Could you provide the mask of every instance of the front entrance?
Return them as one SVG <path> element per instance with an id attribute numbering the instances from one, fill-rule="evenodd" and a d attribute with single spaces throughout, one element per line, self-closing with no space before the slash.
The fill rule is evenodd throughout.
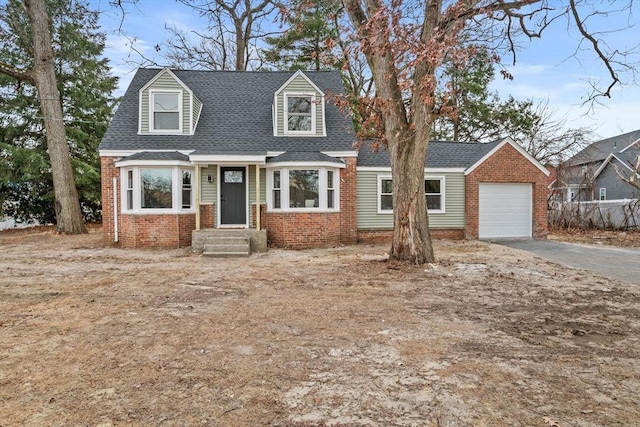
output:
<path id="1" fill-rule="evenodd" d="M 247 189 L 246 180 L 246 167 L 220 167 L 220 225 L 238 225 L 247 226 L 247 220 L 246 215 L 247 204 L 246 193 Z"/>

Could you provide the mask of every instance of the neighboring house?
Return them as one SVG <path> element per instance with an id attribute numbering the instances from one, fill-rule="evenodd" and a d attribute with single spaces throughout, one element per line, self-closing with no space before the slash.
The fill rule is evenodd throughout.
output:
<path id="1" fill-rule="evenodd" d="M 640 190 L 622 181 L 619 174 L 627 177 L 631 177 L 640 152 L 640 129 L 639 130 L 594 142 L 568 160 L 559 168 L 557 180 L 555 186 L 562 196 L 562 201 L 578 201 L 636 199 L 640 198 Z"/>
<path id="2" fill-rule="evenodd" d="M 322 247 L 391 237 L 393 222 L 391 173 L 388 152 L 374 153 L 366 146 L 357 152 L 351 120 L 335 107 L 331 98 L 343 91 L 339 72 L 244 72 L 141 69 L 135 75 L 100 145 L 102 176 L 103 225 L 104 241 L 127 247 L 189 247 L 202 231 L 232 229 L 256 232 L 251 237 L 278 247 L 297 248 Z M 425 172 L 425 188 L 433 237 L 478 238 L 546 236 L 546 178 L 549 172 L 512 140 L 507 139 L 488 144 L 431 142 Z"/>

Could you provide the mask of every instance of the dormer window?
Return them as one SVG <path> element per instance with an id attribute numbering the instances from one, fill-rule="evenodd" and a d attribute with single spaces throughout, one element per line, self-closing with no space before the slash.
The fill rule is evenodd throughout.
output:
<path id="1" fill-rule="evenodd" d="M 181 92 L 156 91 L 152 91 L 150 104 L 152 109 L 151 113 L 152 121 L 152 125 L 151 130 L 159 132 L 167 131 L 174 132 L 180 132 L 182 128 L 181 112 L 182 96 Z"/>
<path id="2" fill-rule="evenodd" d="M 286 133 L 293 134 L 310 134 L 315 133 L 316 126 L 315 119 L 315 96 L 308 94 L 285 94 L 285 101 Z"/>

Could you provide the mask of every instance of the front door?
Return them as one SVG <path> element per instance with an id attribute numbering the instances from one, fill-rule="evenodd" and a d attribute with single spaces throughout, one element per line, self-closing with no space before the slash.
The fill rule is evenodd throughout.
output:
<path id="1" fill-rule="evenodd" d="M 247 206 L 246 193 L 246 167 L 220 167 L 220 220 L 221 225 L 246 225 L 246 210 Z"/>

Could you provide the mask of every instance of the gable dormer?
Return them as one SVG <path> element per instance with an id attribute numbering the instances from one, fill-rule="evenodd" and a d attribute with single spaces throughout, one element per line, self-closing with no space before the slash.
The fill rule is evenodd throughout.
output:
<path id="1" fill-rule="evenodd" d="M 275 92 L 273 107 L 273 128 L 274 136 L 289 137 L 321 137 L 326 136 L 325 115 L 325 96 L 323 91 L 306 75 L 301 71 L 297 71 Z"/>
<path id="2" fill-rule="evenodd" d="M 184 83 L 169 69 L 165 68 L 161 70 L 146 84 L 139 90 L 139 134 L 186 134 L 190 135 L 194 133 L 202 108 L 202 103 Z"/>

